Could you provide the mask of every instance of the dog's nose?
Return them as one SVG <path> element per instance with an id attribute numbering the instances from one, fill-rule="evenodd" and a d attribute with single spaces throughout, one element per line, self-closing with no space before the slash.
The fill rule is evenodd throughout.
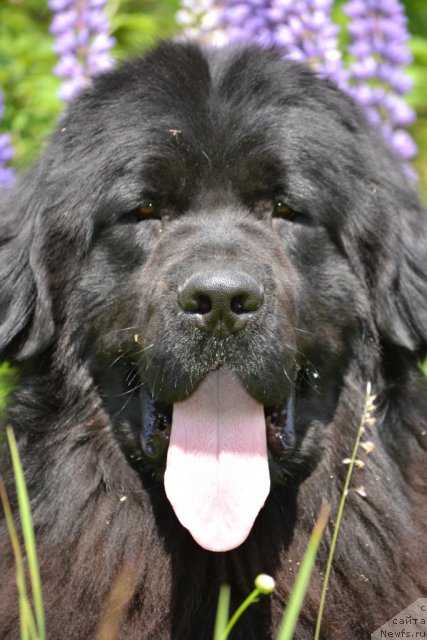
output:
<path id="1" fill-rule="evenodd" d="M 257 313 L 263 302 L 263 288 L 253 277 L 246 273 L 232 270 L 216 270 L 218 271 L 200 272 L 190 277 L 178 291 L 178 302 L 183 311 L 194 320 L 198 327 L 204 331 L 216 333 L 223 337 L 241 330 L 245 327 L 249 319 Z"/>

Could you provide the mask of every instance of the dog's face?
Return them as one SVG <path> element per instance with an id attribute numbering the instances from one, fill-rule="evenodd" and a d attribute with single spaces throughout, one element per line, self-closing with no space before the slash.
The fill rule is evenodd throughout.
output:
<path id="1" fill-rule="evenodd" d="M 31 263 L 42 265 L 31 334 L 17 334 L 22 358 L 49 342 L 55 330 L 62 359 L 83 363 L 97 386 L 113 426 L 113 434 L 131 465 L 163 482 L 166 465 L 166 488 L 177 515 L 204 547 L 223 550 L 242 542 L 268 493 L 271 482 L 301 481 L 316 465 L 349 361 L 361 344 L 376 346 L 379 333 L 409 349 L 417 348 L 413 327 L 396 312 L 396 299 L 387 297 L 399 270 L 391 261 L 399 236 L 394 213 L 406 187 L 395 187 L 401 179 L 393 161 L 346 97 L 305 70 L 283 61 L 275 54 L 248 50 L 202 54 L 193 47 L 168 45 L 96 82 L 94 88 L 71 106 L 35 175 L 47 206 L 34 212 L 33 223 L 41 227 Z M 197 483 L 196 470 L 201 483 L 196 510 L 217 510 L 208 491 L 219 492 L 218 474 L 225 478 L 220 500 L 245 503 L 241 515 L 220 517 L 223 529 L 238 530 L 236 539 L 201 533 L 188 514 L 181 494 Z M 245 492 L 260 493 L 253 501 L 242 497 Z M 188 473 L 187 483 L 180 489 L 180 475 Z M 231 490 L 233 472 L 241 478 Z"/>

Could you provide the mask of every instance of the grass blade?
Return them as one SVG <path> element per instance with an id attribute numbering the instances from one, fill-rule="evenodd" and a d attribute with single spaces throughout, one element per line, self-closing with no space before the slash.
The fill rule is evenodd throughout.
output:
<path id="1" fill-rule="evenodd" d="M 25 568 L 19 540 L 14 523 L 6 489 L 2 480 L 0 478 L 0 497 L 3 507 L 7 527 L 15 559 L 16 577 L 16 582 L 18 590 L 20 615 L 21 640 L 37 640 L 37 632 L 30 604 L 27 597 L 25 575 Z"/>
<path id="2" fill-rule="evenodd" d="M 118 640 L 120 633 L 121 627 L 138 584 L 139 574 L 135 566 L 124 562 L 119 569 L 111 587 L 110 592 L 104 601 L 98 623 L 93 640 Z"/>
<path id="3" fill-rule="evenodd" d="M 279 632 L 277 640 L 292 640 L 293 635 L 304 599 L 320 543 L 325 528 L 329 518 L 330 510 L 329 505 L 324 504 L 321 509 L 320 513 L 312 531 L 310 538 L 287 605 Z"/>
<path id="4" fill-rule="evenodd" d="M 214 640 L 223 640 L 227 624 L 229 614 L 230 598 L 230 587 L 227 585 L 222 585 L 220 590 L 217 610 L 216 617 L 214 633 Z"/>
<path id="5" fill-rule="evenodd" d="M 330 576 L 335 549 L 341 524 L 345 504 L 349 489 L 350 481 L 363 435 L 365 434 L 365 424 L 373 424 L 375 421 L 372 415 L 374 408 L 374 404 L 375 396 L 371 395 L 371 385 L 368 381 L 366 393 L 364 408 L 352 454 L 349 460 L 349 465 L 341 497 L 334 529 L 331 542 L 322 590 L 316 626 L 314 640 L 319 640 L 321 623 L 326 599 L 326 595 Z"/>
<path id="6" fill-rule="evenodd" d="M 45 625 L 42 598 L 41 586 L 37 556 L 35 538 L 27 490 L 23 471 L 16 442 L 12 428 L 8 427 L 6 431 L 11 453 L 17 491 L 19 509 L 24 543 L 27 558 L 33 598 L 35 615 L 39 640 L 45 640 Z"/>
<path id="7" fill-rule="evenodd" d="M 7 401 L 11 393 L 16 386 L 18 377 L 17 373 L 9 364 L 4 362 L 0 366 L 0 411 L 2 411 L 6 406 Z"/>

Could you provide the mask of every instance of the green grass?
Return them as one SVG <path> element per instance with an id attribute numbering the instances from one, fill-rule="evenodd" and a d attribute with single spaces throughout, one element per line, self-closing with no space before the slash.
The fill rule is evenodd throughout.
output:
<path id="1" fill-rule="evenodd" d="M 21 640 L 45 640 L 46 638 L 41 586 L 35 539 L 28 494 L 23 471 L 15 438 L 12 430 L 9 426 L 6 431 L 11 455 L 17 492 L 20 521 L 24 549 L 22 549 L 19 535 L 14 523 L 8 498 L 3 481 L 0 478 L 0 494 L 9 535 L 15 558 L 17 584 L 19 601 Z M 29 597 L 27 589 L 27 571 L 31 588 L 32 599 Z"/>
<path id="2" fill-rule="evenodd" d="M 309 542 L 296 578 L 292 592 L 286 608 L 278 635 L 278 640 L 291 640 L 295 630 L 308 586 L 321 540 L 330 515 L 330 505 L 324 504 L 321 510 L 310 537 Z"/>
<path id="3" fill-rule="evenodd" d="M 17 380 L 18 376 L 16 370 L 11 367 L 8 363 L 0 364 L 0 412 L 4 410 L 6 406 L 7 401 L 11 393 L 17 384 Z"/>
<path id="4" fill-rule="evenodd" d="M 293 636 L 308 586 L 323 533 L 329 518 L 330 509 L 328 505 L 323 505 L 310 537 L 300 568 L 297 575 L 291 595 L 284 613 L 277 640 L 291 640 Z M 226 640 L 234 627 L 249 606 L 258 601 L 260 597 L 271 594 L 274 590 L 274 580 L 269 576 L 262 574 L 255 579 L 254 589 L 238 608 L 232 617 L 228 620 L 230 596 L 230 589 L 228 585 L 224 585 L 220 591 L 215 628 L 213 640 Z"/>

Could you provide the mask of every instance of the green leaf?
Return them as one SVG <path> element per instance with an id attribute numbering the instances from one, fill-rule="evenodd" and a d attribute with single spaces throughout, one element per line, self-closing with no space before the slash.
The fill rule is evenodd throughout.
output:
<path id="1" fill-rule="evenodd" d="M 227 625 L 228 618 L 229 614 L 230 596 L 230 587 L 227 585 L 222 585 L 220 590 L 215 624 L 214 635 L 213 640 L 221 640 L 224 636 Z"/>
<path id="2" fill-rule="evenodd" d="M 308 586 L 323 533 L 329 518 L 330 509 L 329 505 L 324 504 L 321 509 L 320 513 L 313 529 L 299 570 L 286 608 L 283 617 L 277 640 L 292 640 L 292 639 Z"/>
<path id="3" fill-rule="evenodd" d="M 24 475 L 14 434 L 12 428 L 8 427 L 6 431 L 10 449 L 15 477 L 22 530 L 30 577 L 38 633 L 37 638 L 40 640 L 45 640 L 46 636 L 41 587 L 36 548 L 36 544 L 27 490 Z"/>

